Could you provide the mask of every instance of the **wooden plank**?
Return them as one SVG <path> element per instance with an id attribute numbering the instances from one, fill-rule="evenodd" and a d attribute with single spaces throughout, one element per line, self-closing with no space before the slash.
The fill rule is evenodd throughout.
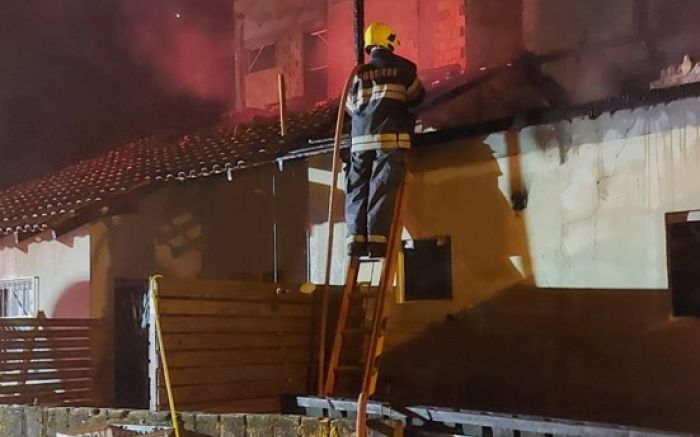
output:
<path id="1" fill-rule="evenodd" d="M 21 353 L 23 362 L 30 363 L 33 355 L 33 350 L 32 350 L 38 329 L 39 328 L 32 328 L 31 331 L 34 335 L 26 339 L 28 344 L 22 351 L 17 353 Z M 18 379 L 18 384 L 24 384 L 26 381 L 25 375 L 28 373 L 28 368 L 23 370 L 19 371 L 20 376 Z M 45 319 L 42 315 L 38 320 L 42 321 Z"/>
<path id="2" fill-rule="evenodd" d="M 0 372 L 4 372 L 22 370 L 26 368 L 37 369 L 82 369 L 91 367 L 91 361 L 88 359 L 68 359 L 66 360 L 38 361 L 33 361 L 29 363 L 23 363 L 19 362 L 15 363 L 0 363 Z"/>
<path id="3" fill-rule="evenodd" d="M 39 318 L 35 319 L 0 319 L 0 403 L 9 404 L 35 404 L 68 405 L 91 404 L 94 397 L 94 372 L 91 368 L 91 338 L 101 322 L 97 320 L 55 319 Z"/>
<path id="4" fill-rule="evenodd" d="M 306 363 L 309 358 L 309 350 L 301 348 L 283 350 L 279 349 L 259 349 L 247 351 L 202 351 L 194 353 L 187 351 L 175 351 L 169 352 L 167 357 L 169 366 L 174 369 L 178 367 L 217 366 L 234 366 L 256 364 L 285 363 Z"/>
<path id="5" fill-rule="evenodd" d="M 27 373 L 26 377 L 27 381 L 52 380 L 56 379 L 60 380 L 83 379 L 92 378 L 94 371 L 90 369 L 78 369 L 56 370 L 51 370 L 38 372 L 33 369 Z M 20 374 L 19 372 L 11 373 L 4 372 L 0 374 L 0 382 L 17 382 Z"/>
<path id="6" fill-rule="evenodd" d="M 242 382 L 227 384 L 202 385 L 174 387 L 173 391 L 176 404 L 180 405 L 192 402 L 199 402 L 203 401 L 212 402 L 217 402 L 232 400 L 242 400 L 252 398 L 267 398 L 278 397 L 283 394 L 292 393 L 301 393 L 306 391 L 306 382 L 299 380 L 275 380 L 269 381 Z M 165 390 L 161 388 L 161 399 L 165 394 Z"/>
<path id="7" fill-rule="evenodd" d="M 308 347 L 310 344 L 310 336 L 304 333 L 300 334 L 287 334 L 267 333 L 243 334 L 236 332 L 232 332 L 227 334 L 223 333 L 215 334 L 198 333 L 184 334 L 169 334 L 164 337 L 166 351 L 185 350 L 200 350 L 213 349 L 217 350 L 226 349 L 239 349 L 244 348 L 251 349 L 256 348 L 283 347 Z"/>
<path id="8" fill-rule="evenodd" d="M 0 342 L 0 350 L 13 349 L 22 349 L 31 346 L 35 349 L 51 349 L 53 350 L 69 348 L 90 348 L 90 340 L 85 338 L 59 338 L 53 339 L 41 338 L 40 336 L 35 340 L 25 340 L 23 339 L 7 340 Z"/>
<path id="9" fill-rule="evenodd" d="M 78 390 L 64 391 L 57 389 L 48 389 L 43 391 L 39 390 L 25 390 L 12 393 L 0 394 L 0 405 L 27 403 L 28 404 L 44 405 L 48 402 L 56 403 L 79 399 L 86 399 L 95 398 L 91 388 L 85 387 Z"/>
<path id="10" fill-rule="evenodd" d="M 161 327 L 164 334 L 175 333 L 216 332 L 229 333 L 233 331 L 240 332 L 291 332 L 306 333 L 310 332 L 311 326 L 311 320 L 299 318 L 259 317 L 193 317 L 183 316 L 161 315 Z"/>
<path id="11" fill-rule="evenodd" d="M 48 392 L 52 392 L 57 390 L 84 389 L 90 389 L 92 385 L 92 380 L 78 380 L 76 381 L 70 381 L 55 383 L 19 384 L 21 385 L 4 385 L 0 386 L 0 397 L 6 397 L 9 395 L 18 394 L 22 395 L 23 394 Z"/>
<path id="12" fill-rule="evenodd" d="M 49 359 L 72 358 L 82 358 L 90 356 L 90 349 L 65 349 L 67 350 L 47 351 L 33 351 L 31 357 L 32 360 L 39 359 Z M 16 352 L 0 351 L 0 361 L 16 360 L 20 360 L 24 358 L 24 351 Z"/>
<path id="13" fill-rule="evenodd" d="M 163 298 L 173 297 L 205 299 L 226 299 L 260 301 L 258 300 L 276 299 L 289 302 L 311 302 L 314 297 L 300 293 L 298 285 L 291 285 L 257 282 L 233 281 L 194 280 L 182 279 L 169 279 L 165 278 L 158 281 L 159 287 L 159 295 Z M 277 288 L 291 291 L 282 295 L 277 294 Z"/>
<path id="14" fill-rule="evenodd" d="M 171 383 L 175 386 L 191 385 L 211 383 L 226 383 L 280 379 L 289 379 L 300 380 L 305 379 L 308 375 L 309 367 L 307 363 L 300 363 L 286 366 L 279 364 L 225 367 L 188 368 L 173 369 L 170 373 L 171 379 Z M 164 379 L 161 371 L 159 374 L 160 385 L 164 387 Z"/>
<path id="15" fill-rule="evenodd" d="M 289 305 L 285 304 L 271 305 L 266 303 L 252 302 L 206 301 L 162 298 L 159 302 L 160 315 L 172 314 L 170 315 L 201 315 L 224 316 L 261 317 L 295 317 L 310 318 L 312 310 L 311 305 Z"/>
<path id="16" fill-rule="evenodd" d="M 91 329 L 87 328 L 65 329 L 61 328 L 59 329 L 39 330 L 36 334 L 36 338 L 50 339 L 65 338 L 90 338 L 92 334 Z M 33 334 L 28 330 L 21 331 L 16 331 L 12 332 L 4 331 L 0 331 L 0 344 L 1 344 L 7 341 L 13 341 L 19 339 L 25 339 L 30 338 Z"/>
<path id="17" fill-rule="evenodd" d="M 35 318 L 7 318 L 0 320 L 0 329 L 7 327 L 15 328 L 20 327 L 44 327 L 48 328 L 55 327 L 93 327 L 99 325 L 99 319 L 65 319 L 57 318 L 53 319 Z"/>
<path id="18" fill-rule="evenodd" d="M 28 404 L 33 405 L 36 398 L 37 403 L 46 406 L 51 405 L 78 406 L 82 405 L 93 406 L 92 402 L 94 395 L 90 389 L 81 389 L 79 390 L 73 390 L 60 393 L 50 393 L 28 394 L 0 397 L 0 405 L 23 404 Z"/>

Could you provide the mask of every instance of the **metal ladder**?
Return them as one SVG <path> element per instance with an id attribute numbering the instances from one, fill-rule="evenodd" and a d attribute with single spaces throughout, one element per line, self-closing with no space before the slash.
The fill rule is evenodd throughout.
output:
<path id="1" fill-rule="evenodd" d="M 348 267 L 333 344 L 329 360 L 323 395 L 328 397 L 337 396 L 338 382 L 339 377 L 344 374 L 352 374 L 361 375 L 358 391 L 352 395 L 358 395 L 357 436 L 362 437 L 366 436 L 365 410 L 370 397 L 375 393 L 378 376 L 378 360 L 383 351 L 388 314 L 387 309 L 387 300 L 392 289 L 397 268 L 399 251 L 403 226 L 401 219 L 403 204 L 405 183 L 402 183 L 398 190 L 395 203 L 392 226 L 387 243 L 386 256 L 383 260 L 379 283 L 374 298 L 374 302 L 368 327 L 348 328 L 352 303 L 358 292 L 358 277 L 361 265 L 378 261 L 370 260 L 355 257 L 351 258 Z M 366 337 L 364 359 L 361 363 L 342 363 L 341 359 L 346 348 L 347 336 L 360 334 Z"/>

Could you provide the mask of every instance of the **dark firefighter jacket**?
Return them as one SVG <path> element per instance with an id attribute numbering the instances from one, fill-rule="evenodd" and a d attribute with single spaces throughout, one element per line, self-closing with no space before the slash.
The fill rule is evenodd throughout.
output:
<path id="1" fill-rule="evenodd" d="M 409 112 L 409 108 L 420 103 L 425 95 L 425 90 L 417 75 L 417 69 L 414 63 L 387 50 L 374 48 L 371 53 L 369 62 L 360 68 L 349 91 L 346 109 L 352 120 L 352 153 L 371 150 L 387 150 L 401 148 L 408 149 L 411 145 L 411 135 L 414 129 L 414 116 Z"/>

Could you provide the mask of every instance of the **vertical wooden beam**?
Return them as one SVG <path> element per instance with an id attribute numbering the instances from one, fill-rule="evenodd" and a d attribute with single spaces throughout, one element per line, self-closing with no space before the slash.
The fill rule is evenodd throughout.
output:
<path id="1" fill-rule="evenodd" d="M 20 393 L 20 397 L 24 398 L 19 402 L 33 404 L 34 400 L 31 393 L 23 395 L 21 391 L 23 387 L 26 387 L 29 376 L 29 371 L 31 367 L 36 338 L 42 322 L 46 319 L 45 313 L 43 311 L 39 311 L 36 320 L 36 324 L 30 328 L 32 334 L 24 341 L 21 362 L 23 366 L 18 377 L 17 384 L 19 387 Z M 35 396 L 41 396 L 38 392 Z"/>
<path id="2" fill-rule="evenodd" d="M 278 95 L 279 107 L 280 129 L 280 134 L 282 137 L 286 136 L 286 87 L 285 78 L 283 73 L 278 73 Z"/>
<path id="3" fill-rule="evenodd" d="M 273 223 L 272 231 L 273 245 L 273 264 L 272 268 L 273 272 L 273 280 L 276 284 L 279 280 L 278 249 L 278 224 L 277 201 L 277 193 L 276 170 L 272 169 L 272 178 L 271 195 Z M 283 73 L 278 73 L 278 94 L 280 126 L 280 136 L 285 137 L 287 132 L 286 117 L 286 88 L 285 77 Z"/>
<path id="4" fill-rule="evenodd" d="M 364 63 L 364 58 L 365 54 L 364 49 L 364 37 L 365 15 L 364 0 L 355 0 L 354 7 L 354 26 L 355 34 L 356 56 L 356 64 L 360 65 Z"/>
<path id="5" fill-rule="evenodd" d="M 152 299 L 150 285 L 149 287 L 148 326 L 149 331 L 148 336 L 148 349 L 149 367 L 148 371 L 149 377 L 149 407 L 150 411 L 160 411 L 159 387 L 160 383 L 159 375 L 160 369 L 160 365 L 158 352 L 156 326 L 156 318 L 154 305 L 152 305 Z"/>
<path id="6" fill-rule="evenodd" d="M 234 110 L 242 110 L 246 108 L 245 89 L 245 72 L 247 71 L 245 63 L 247 63 L 244 48 L 244 15 L 237 12 L 234 3 L 233 10 L 233 24 L 234 28 L 233 32 L 234 68 Z"/>
<path id="7" fill-rule="evenodd" d="M 166 389 L 171 416 L 171 419 L 175 437 L 180 437 L 179 425 L 172 386 L 169 371 L 162 330 L 160 326 L 160 321 L 158 305 L 159 298 L 158 289 L 158 280 L 163 277 L 160 275 L 154 275 L 149 278 L 149 291 L 151 307 L 153 312 L 153 320 L 155 327 L 155 331 L 157 339 L 157 343 L 160 353 L 160 363 L 162 367 L 165 381 Z"/>

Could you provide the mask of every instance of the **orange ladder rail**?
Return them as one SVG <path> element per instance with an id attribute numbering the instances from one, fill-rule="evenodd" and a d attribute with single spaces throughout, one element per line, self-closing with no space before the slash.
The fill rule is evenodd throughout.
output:
<path id="1" fill-rule="evenodd" d="M 326 350 L 326 337 L 328 321 L 328 313 L 334 233 L 334 218 L 337 206 L 335 201 L 338 175 L 340 171 L 340 152 L 345 123 L 345 108 L 350 88 L 358 71 L 361 66 L 357 65 L 353 70 L 347 79 L 342 92 L 338 110 L 334 140 L 333 160 L 331 174 L 332 179 L 329 193 L 328 210 L 328 235 L 325 272 L 324 284 L 321 296 L 321 308 L 319 334 L 318 359 L 318 391 L 319 395 L 323 395 L 325 390 L 324 386 L 326 366 L 325 360 Z"/>

